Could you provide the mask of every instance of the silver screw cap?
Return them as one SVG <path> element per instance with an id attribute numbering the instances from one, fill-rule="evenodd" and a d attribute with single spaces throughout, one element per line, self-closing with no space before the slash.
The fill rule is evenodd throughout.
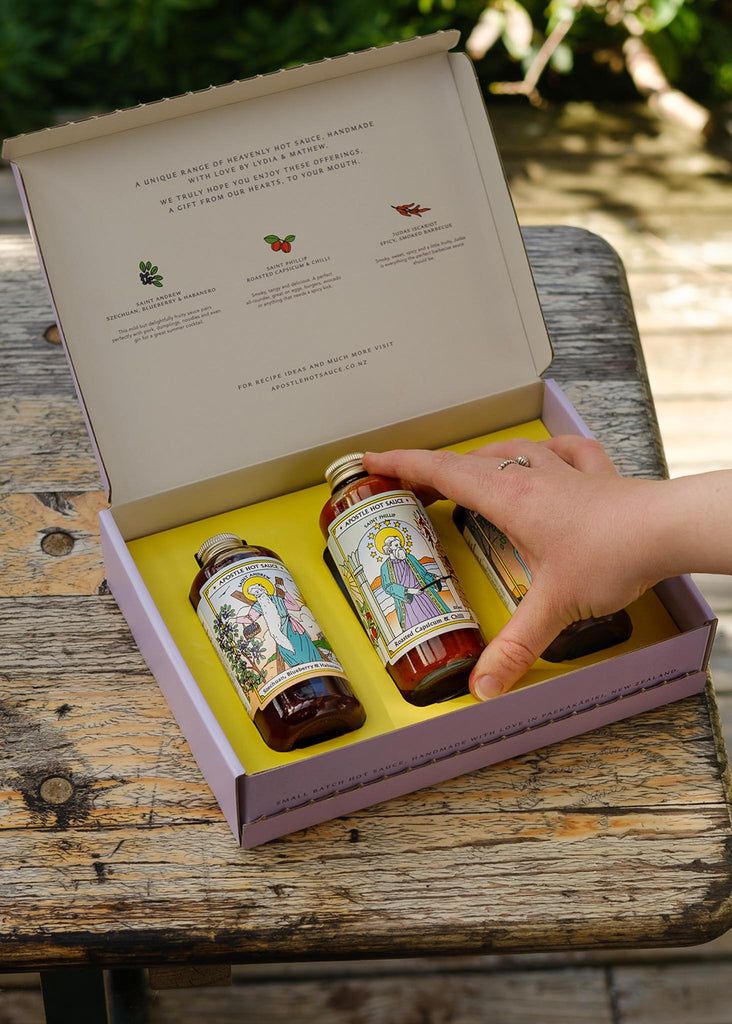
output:
<path id="1" fill-rule="evenodd" d="M 339 457 L 329 464 L 324 471 L 324 475 L 332 490 L 336 488 L 340 482 L 357 472 L 363 471 L 363 452 L 352 452 Z"/>
<path id="2" fill-rule="evenodd" d="M 239 546 L 243 547 L 245 543 L 238 535 L 231 533 L 220 533 L 211 536 L 202 543 L 196 554 L 196 559 L 199 565 L 203 565 L 216 554 L 225 549 Z"/>

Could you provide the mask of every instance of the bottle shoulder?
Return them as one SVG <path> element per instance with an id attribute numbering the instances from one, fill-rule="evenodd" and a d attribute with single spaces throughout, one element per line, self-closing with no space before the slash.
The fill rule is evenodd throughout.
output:
<path id="1" fill-rule="evenodd" d="M 368 475 L 360 477 L 340 488 L 336 489 L 325 504 L 320 515 L 320 524 L 322 532 L 327 536 L 329 526 L 337 516 L 367 498 L 402 488 L 397 480 L 382 476 Z"/>

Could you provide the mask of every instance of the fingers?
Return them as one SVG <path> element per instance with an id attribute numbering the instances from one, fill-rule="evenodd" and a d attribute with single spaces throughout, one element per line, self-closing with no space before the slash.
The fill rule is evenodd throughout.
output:
<path id="1" fill-rule="evenodd" d="M 448 451 L 396 450 L 384 453 L 367 453 L 363 458 L 367 471 L 394 477 L 417 488 L 420 492 L 447 498 L 471 508 L 479 508 L 490 516 L 492 507 L 505 505 L 506 490 L 513 484 L 502 479 L 503 473 L 498 472 L 499 458 L 478 459 Z"/>
<path id="2" fill-rule="evenodd" d="M 617 470 L 609 456 L 600 443 L 593 439 L 581 437 L 577 435 L 559 435 L 543 442 L 543 446 L 557 455 L 564 461 L 581 472 L 594 473 L 612 473 L 617 475 Z"/>
<path id="3" fill-rule="evenodd" d="M 516 458 L 521 455 L 526 456 L 529 460 L 531 468 L 538 468 L 555 462 L 559 464 L 560 460 L 555 454 L 544 447 L 543 443 L 531 441 L 524 439 L 516 438 L 500 442 L 496 442 L 473 450 L 468 455 L 473 458 L 481 458 L 488 457 L 502 461 L 509 458 Z"/>
<path id="4" fill-rule="evenodd" d="M 519 455 L 527 455 L 533 468 L 551 465 L 559 460 L 582 472 L 610 472 L 617 475 L 616 467 L 600 443 L 596 440 L 575 435 L 559 435 L 540 442 L 536 442 L 523 439 L 512 439 L 487 445 L 470 452 L 471 456 L 480 458 L 484 456 L 502 459 L 515 458 Z"/>
<path id="5" fill-rule="evenodd" d="M 471 674 L 470 685 L 473 695 L 482 701 L 506 693 L 525 673 L 568 623 L 555 609 L 550 601 L 546 598 L 538 584 L 534 582 L 509 622 L 485 648 Z"/>

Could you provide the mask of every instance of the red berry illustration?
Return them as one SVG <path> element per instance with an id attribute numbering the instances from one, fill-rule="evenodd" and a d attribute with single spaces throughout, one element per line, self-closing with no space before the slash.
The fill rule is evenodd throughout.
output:
<path id="1" fill-rule="evenodd" d="M 270 234 L 264 237 L 264 241 L 269 244 L 272 250 L 276 252 L 290 253 L 292 249 L 292 243 L 295 239 L 295 234 L 290 234 L 282 238 L 274 234 Z"/>

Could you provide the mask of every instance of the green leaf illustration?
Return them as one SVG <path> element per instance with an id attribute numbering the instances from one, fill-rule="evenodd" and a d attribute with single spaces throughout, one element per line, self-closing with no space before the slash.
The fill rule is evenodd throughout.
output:
<path id="1" fill-rule="evenodd" d="M 151 266 L 151 262 L 149 261 L 147 261 L 145 265 L 145 269 L 148 271 L 150 271 Z"/>
<path id="2" fill-rule="evenodd" d="M 156 280 L 153 281 L 153 284 L 157 287 L 162 288 L 162 286 L 163 286 L 161 281 L 156 279 Z"/>
<path id="3" fill-rule="evenodd" d="M 291 243 L 293 241 L 294 241 L 296 236 L 294 234 L 290 234 L 286 236 L 284 240 Z"/>
<path id="4" fill-rule="evenodd" d="M 150 270 L 150 274 L 154 276 L 157 272 L 158 268 L 157 266 L 152 266 Z"/>
<path id="5" fill-rule="evenodd" d="M 155 283 L 159 282 L 163 280 L 163 276 L 158 274 L 153 279 Z"/>
<path id="6" fill-rule="evenodd" d="M 280 240 L 278 236 L 273 234 L 268 234 L 270 235 L 264 236 L 264 240 L 269 244 L 273 243 Z"/>
<path id="7" fill-rule="evenodd" d="M 146 268 L 145 269 L 145 265 L 144 261 L 140 261 L 139 265 L 139 269 L 144 272 Z"/>

